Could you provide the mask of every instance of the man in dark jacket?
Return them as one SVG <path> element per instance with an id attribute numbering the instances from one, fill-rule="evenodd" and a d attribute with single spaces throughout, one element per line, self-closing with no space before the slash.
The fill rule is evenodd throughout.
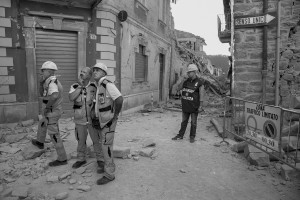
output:
<path id="1" fill-rule="evenodd" d="M 198 71 L 198 67 L 194 64 L 189 64 L 188 67 L 187 73 L 189 78 L 185 78 L 181 83 L 178 88 L 180 91 L 182 88 L 182 95 L 181 99 L 182 107 L 182 120 L 181 127 L 178 134 L 174 137 L 173 136 L 172 140 L 176 140 L 183 139 L 187 126 L 190 115 L 191 117 L 190 142 L 192 143 L 195 142 L 197 123 L 198 112 L 202 109 L 203 97 L 203 82 L 197 77 L 196 72 Z"/>

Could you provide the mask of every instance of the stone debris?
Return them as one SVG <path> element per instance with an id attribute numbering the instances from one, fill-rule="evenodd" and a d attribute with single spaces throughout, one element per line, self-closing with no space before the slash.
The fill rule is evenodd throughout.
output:
<path id="1" fill-rule="evenodd" d="M 40 149 L 31 144 L 29 144 L 23 149 L 22 153 L 22 157 L 23 156 L 25 160 L 34 159 L 40 156 L 44 153 L 45 153 L 45 149 Z"/>
<path id="2" fill-rule="evenodd" d="M 283 180 L 288 181 L 295 179 L 297 179 L 297 177 L 300 177 L 300 173 L 299 170 L 297 170 L 285 164 L 284 163 L 281 167 L 281 171 L 280 174 L 283 179 Z M 300 169 L 300 163 L 297 163 L 296 166 L 296 168 Z"/>
<path id="3" fill-rule="evenodd" d="M 269 155 L 257 148 L 249 144 L 248 143 L 245 147 L 244 151 L 244 155 L 246 159 L 250 162 L 251 165 L 257 165 L 255 166 L 265 167 L 269 166 L 270 162 L 270 160 Z"/>
<path id="4" fill-rule="evenodd" d="M 131 159 L 132 157 L 132 155 L 130 154 L 128 154 L 128 159 Z"/>
<path id="5" fill-rule="evenodd" d="M 142 113 L 143 116 L 149 116 L 149 113 Z"/>
<path id="6" fill-rule="evenodd" d="M 32 119 L 29 120 L 23 121 L 22 120 L 21 125 L 24 127 L 30 126 L 34 124 L 34 120 Z"/>
<path id="7" fill-rule="evenodd" d="M 4 178 L 4 180 L 8 183 L 15 182 L 16 180 L 16 179 L 8 177 Z"/>
<path id="8" fill-rule="evenodd" d="M 49 175 L 46 177 L 46 181 L 51 183 L 55 183 L 59 181 L 59 177 L 54 175 Z"/>
<path id="9" fill-rule="evenodd" d="M 67 189 L 72 190 L 74 190 L 74 188 L 75 187 L 71 186 Z"/>
<path id="10" fill-rule="evenodd" d="M 256 171 L 256 170 L 255 166 L 251 165 L 247 167 L 249 168 L 248 169 L 251 171 Z"/>
<path id="11" fill-rule="evenodd" d="M 146 149 L 141 149 L 139 153 L 139 155 L 140 155 L 144 157 L 151 157 L 155 151 L 155 149 L 153 148 L 144 148 Z"/>
<path id="12" fill-rule="evenodd" d="M 12 192 L 12 196 L 21 198 L 22 199 L 26 198 L 28 196 L 28 192 L 29 188 L 25 186 L 18 186 L 14 188 Z"/>
<path id="13" fill-rule="evenodd" d="M 130 149 L 131 148 L 127 147 L 114 146 L 113 151 L 114 158 L 127 158 L 130 153 Z"/>
<path id="14" fill-rule="evenodd" d="M 241 142 L 240 142 L 236 144 L 234 144 L 231 148 L 234 152 L 241 153 L 243 153 L 246 146 L 247 146 L 247 142 L 243 141 Z"/>
<path id="15" fill-rule="evenodd" d="M 67 172 L 59 176 L 59 179 L 60 181 L 68 177 L 69 176 L 71 176 L 72 172 L 70 171 Z"/>
<path id="16" fill-rule="evenodd" d="M 61 193 L 60 193 L 55 196 L 55 200 L 62 200 L 68 198 L 68 194 L 69 196 L 68 192 L 63 192 Z"/>
<path id="17" fill-rule="evenodd" d="M 29 134 L 27 133 L 23 133 L 21 134 L 6 135 L 5 137 L 5 141 L 10 144 L 13 143 L 15 143 L 21 140 L 27 136 Z"/>
<path id="18" fill-rule="evenodd" d="M 3 146 L 5 147 L 0 147 L 0 152 L 6 152 L 4 153 L 14 154 L 21 150 L 20 148 L 15 148 L 8 146 Z"/>
<path id="19" fill-rule="evenodd" d="M 79 186 L 75 189 L 80 190 L 86 192 L 90 191 L 91 189 L 91 187 L 87 185 L 81 185 Z"/>
<path id="20" fill-rule="evenodd" d="M 133 156 L 133 160 L 138 161 L 139 160 L 139 156 Z"/>
<path id="21" fill-rule="evenodd" d="M 19 197 L 8 197 L 3 200 L 19 200 Z"/>
<path id="22" fill-rule="evenodd" d="M 79 167 L 81 168 L 78 168 L 74 171 L 78 174 L 82 174 L 86 171 L 86 167 Z"/>
<path id="23" fill-rule="evenodd" d="M 69 179 L 69 184 L 73 185 L 74 184 L 78 181 L 74 179 Z"/>
<path id="24" fill-rule="evenodd" d="M 6 197 L 11 196 L 12 192 L 13 192 L 13 188 L 8 188 L 3 192 L 2 192 L 0 197 Z"/>
<path id="25" fill-rule="evenodd" d="M 144 148 L 148 147 L 152 147 L 156 145 L 156 144 L 153 139 L 145 139 L 147 140 L 143 141 L 142 146 Z"/>
<path id="26" fill-rule="evenodd" d="M 178 170 L 182 173 L 186 173 L 186 170 L 182 169 Z"/>
<path id="27" fill-rule="evenodd" d="M 249 164 L 259 166 L 265 167 L 269 166 L 270 162 L 269 155 L 263 152 L 259 152 L 261 153 L 249 153 L 247 157 L 246 156 L 247 160 L 251 163 Z"/>

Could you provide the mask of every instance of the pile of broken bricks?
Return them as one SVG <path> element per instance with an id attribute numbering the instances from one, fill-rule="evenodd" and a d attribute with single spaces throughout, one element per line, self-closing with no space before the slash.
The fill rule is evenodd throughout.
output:
<path id="1" fill-rule="evenodd" d="M 289 166 L 278 160 L 275 156 L 279 156 L 274 151 L 274 156 L 268 154 L 253 146 L 244 141 L 238 143 L 231 146 L 231 148 L 234 152 L 239 153 L 243 153 L 244 156 L 250 164 L 249 169 L 249 170 L 253 171 L 256 169 L 270 168 L 271 169 L 271 173 L 280 175 L 284 181 L 289 181 L 300 177 L 300 170 L 297 170 Z M 296 164 L 296 168 L 300 169 L 300 162 Z M 298 156 L 299 154 L 300 152 L 298 152 Z"/>

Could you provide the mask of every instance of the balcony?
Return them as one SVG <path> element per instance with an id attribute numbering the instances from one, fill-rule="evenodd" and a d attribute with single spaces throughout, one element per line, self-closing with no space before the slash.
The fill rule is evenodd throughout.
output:
<path id="1" fill-rule="evenodd" d="M 231 39 L 231 20 L 230 13 L 228 14 L 221 14 L 217 16 L 218 28 L 218 35 L 220 42 L 225 43 L 230 43 Z"/>

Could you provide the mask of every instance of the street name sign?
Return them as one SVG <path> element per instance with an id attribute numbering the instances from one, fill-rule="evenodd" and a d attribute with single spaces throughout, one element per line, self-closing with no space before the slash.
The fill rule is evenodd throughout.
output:
<path id="1" fill-rule="evenodd" d="M 245 102 L 245 118 L 246 128 L 245 137 L 255 141 L 260 144 L 274 150 L 278 151 L 279 149 L 278 143 L 279 139 L 280 132 L 281 110 L 279 107 L 275 107 L 261 104 L 257 103 Z"/>
<path id="2" fill-rule="evenodd" d="M 268 25 L 272 25 L 276 22 L 277 18 L 275 17 L 276 15 L 276 13 L 268 13 L 270 14 L 252 16 L 239 16 L 235 17 L 234 22 L 235 28 L 241 28 L 252 27 Z"/>

